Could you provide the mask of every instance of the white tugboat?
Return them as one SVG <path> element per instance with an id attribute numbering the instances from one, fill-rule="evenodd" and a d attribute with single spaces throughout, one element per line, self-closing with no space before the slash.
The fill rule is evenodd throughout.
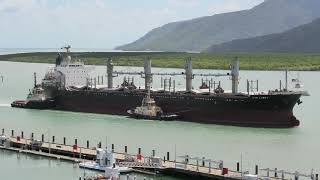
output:
<path id="1" fill-rule="evenodd" d="M 178 115 L 177 115 L 173 113 L 164 113 L 162 109 L 158 105 L 157 107 L 156 102 L 150 95 L 150 85 L 149 82 L 147 87 L 148 91 L 146 97 L 144 97 L 142 101 L 142 105 L 131 110 L 128 110 L 127 113 L 132 117 L 140 119 L 160 120 L 174 120 L 178 118 Z"/>

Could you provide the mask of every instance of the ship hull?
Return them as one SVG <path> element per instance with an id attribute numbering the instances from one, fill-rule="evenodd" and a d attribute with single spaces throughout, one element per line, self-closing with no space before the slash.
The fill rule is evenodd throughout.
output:
<path id="1" fill-rule="evenodd" d="M 290 93 L 258 95 L 238 95 L 236 96 L 231 94 L 211 95 L 177 94 L 178 93 L 153 93 L 152 96 L 164 112 L 173 113 L 177 114 L 180 118 L 176 120 L 204 123 L 252 127 L 281 128 L 297 127 L 300 123 L 293 114 L 293 108 L 301 96 L 301 94 Z M 79 112 L 98 113 L 116 115 L 127 115 L 127 110 L 140 106 L 144 95 L 144 92 L 120 92 L 112 91 L 108 92 L 88 91 L 59 91 L 56 97 L 56 109 L 70 111 Z"/>
<path id="2" fill-rule="evenodd" d="M 13 101 L 15 102 L 11 103 L 11 107 L 21 108 L 32 109 L 51 109 L 56 107 L 55 101 L 53 100 L 37 101 L 19 100 L 21 101 Z"/>

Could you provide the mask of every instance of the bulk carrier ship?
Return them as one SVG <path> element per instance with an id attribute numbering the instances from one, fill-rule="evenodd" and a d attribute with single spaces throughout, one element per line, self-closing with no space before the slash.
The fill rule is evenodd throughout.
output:
<path id="1" fill-rule="evenodd" d="M 192 62 L 189 57 L 186 61 L 184 72 L 180 73 L 153 73 L 151 67 L 151 59 L 146 59 L 144 65 L 144 72 L 124 72 L 114 71 L 114 66 L 110 58 L 107 63 L 107 85 L 101 85 L 100 81 L 104 81 L 102 76 L 99 80 L 90 78 L 89 73 L 93 69 L 84 65 L 80 60 L 73 61 L 70 56 L 70 46 L 67 46 L 64 54 L 59 53 L 56 61 L 56 65 L 52 70 L 48 71 L 40 84 L 35 81 L 35 89 L 41 89 L 41 91 L 34 91 L 42 94 L 42 95 L 30 93 L 27 100 L 12 102 L 12 107 L 43 109 L 52 109 L 78 112 L 99 113 L 115 115 L 128 115 L 127 111 L 140 105 L 147 92 L 164 112 L 176 114 L 181 121 L 252 127 L 261 127 L 284 128 L 299 126 L 300 123 L 293 114 L 293 109 L 295 105 L 301 103 L 300 99 L 302 95 L 307 95 L 307 92 L 298 90 L 292 91 L 287 88 L 287 81 L 285 87 L 275 90 L 270 90 L 266 92 L 252 92 L 249 81 L 247 81 L 247 92 L 238 92 L 239 74 L 239 60 L 235 59 L 230 66 L 231 72 L 224 74 L 199 74 L 193 73 Z M 209 81 L 208 85 L 204 81 L 199 91 L 192 88 L 192 82 L 195 76 L 212 77 L 216 77 L 225 76 L 230 78 L 232 85 L 232 91 L 228 92 L 223 90 L 220 84 Z M 148 92 L 147 88 L 152 82 L 153 76 L 184 76 L 186 81 L 186 87 L 183 91 L 175 89 L 175 81 L 162 81 L 164 88 L 160 90 L 152 89 Z M 132 82 L 126 78 L 120 86 L 115 87 L 113 84 L 113 78 L 120 75 L 140 75 L 145 81 L 145 89 L 138 87 Z"/>

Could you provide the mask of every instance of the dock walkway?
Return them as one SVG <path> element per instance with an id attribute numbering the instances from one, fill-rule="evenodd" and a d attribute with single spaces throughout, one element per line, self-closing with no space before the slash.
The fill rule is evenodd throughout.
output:
<path id="1" fill-rule="evenodd" d="M 127 153 L 127 147 L 125 147 L 125 153 L 114 152 L 114 146 L 112 143 L 112 151 L 118 165 L 130 167 L 134 169 L 138 172 L 143 172 L 148 173 L 152 172 L 191 178 L 206 179 L 226 179 L 235 180 L 242 179 L 245 173 L 239 172 L 239 163 L 237 163 L 237 171 L 236 171 L 223 167 L 223 162 L 205 159 L 196 158 L 192 158 L 188 156 L 181 156 L 178 158 L 185 159 L 181 162 L 169 161 L 169 153 L 167 154 L 167 158 L 159 158 L 155 157 L 155 151 L 153 152 L 153 156 L 142 156 L 140 147 L 137 155 L 131 155 Z M 4 135 L 0 136 L 0 149 L 12 151 L 51 158 L 68 161 L 75 163 L 78 163 L 88 161 L 96 161 L 97 147 L 89 148 L 89 142 L 86 148 L 77 146 L 77 144 L 69 145 L 65 145 L 65 139 L 63 144 L 51 142 L 37 141 L 30 139 L 26 139 L 19 136 L 13 136 L 13 130 L 10 138 Z M 284 171 L 272 170 L 268 170 L 267 175 L 258 175 L 258 168 L 256 165 L 256 179 L 266 179 L 275 180 L 279 179 L 283 180 L 287 179 L 291 179 L 294 174 L 295 180 L 302 176 L 307 177 L 313 180 L 318 180 L 318 174 L 303 175 L 296 172 L 287 174 L 291 175 L 291 178 L 287 178 Z M 189 160 L 195 160 L 197 164 L 190 164 Z M 269 172 L 272 172 L 276 175 L 273 177 L 269 177 Z M 156 163 L 154 163 L 153 159 L 157 159 Z M 281 173 L 281 177 L 277 176 Z M 261 169 L 262 171 L 266 169 Z"/>

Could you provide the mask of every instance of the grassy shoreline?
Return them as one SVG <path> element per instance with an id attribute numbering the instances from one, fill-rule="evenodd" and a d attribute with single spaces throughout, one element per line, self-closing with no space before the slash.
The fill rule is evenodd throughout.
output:
<path id="1" fill-rule="evenodd" d="M 305 71 L 320 71 L 320 54 L 314 53 L 239 53 L 217 54 L 190 53 L 150 52 L 81 52 L 77 53 L 72 53 L 73 58 L 84 60 L 85 64 L 94 65 L 105 65 L 107 57 L 112 57 L 114 64 L 118 66 L 143 66 L 143 60 L 147 57 L 152 58 L 152 67 L 175 68 L 184 68 L 184 59 L 190 56 L 193 60 L 193 67 L 196 69 L 228 69 L 231 62 L 234 57 L 239 57 L 240 61 L 240 68 L 243 70 L 282 70 L 286 68 L 290 70 Z M 0 55 L 0 61 L 24 62 L 35 63 L 54 63 L 57 53 L 53 52 L 41 52 L 37 53 L 25 53 L 4 55 Z"/>

